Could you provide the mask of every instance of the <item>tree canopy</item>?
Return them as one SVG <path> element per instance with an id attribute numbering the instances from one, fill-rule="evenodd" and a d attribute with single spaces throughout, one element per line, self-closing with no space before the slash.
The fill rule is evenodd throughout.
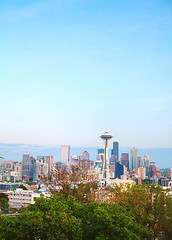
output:
<path id="1" fill-rule="evenodd" d="M 86 170 L 77 166 L 65 166 L 53 170 L 51 175 L 42 176 L 42 180 L 49 186 L 52 193 L 51 197 L 44 198 L 43 196 L 36 199 L 35 204 L 21 210 L 20 215 L 14 217 L 0 216 L 0 239 L 9 240 L 24 239 L 28 240 L 37 239 L 44 240 L 48 239 L 71 240 L 77 239 L 84 240 L 90 239 L 91 240 L 148 240 L 159 239 L 172 240 L 172 197 L 168 192 L 161 189 L 161 187 L 151 183 L 140 185 L 116 185 L 112 187 L 102 188 L 98 186 L 93 176 L 88 174 Z M 59 186 L 58 191 L 52 186 Z"/>
<path id="2" fill-rule="evenodd" d="M 74 197 L 70 196 L 64 199 L 64 197 L 60 194 L 56 194 L 48 198 L 41 197 L 36 200 L 35 206 L 34 204 L 25 209 L 19 216 L 13 217 L 1 217 L 0 232 L 0 239 L 26 239 L 30 240 L 34 239 L 61 239 L 68 240 L 81 239 L 85 240 L 90 239 L 94 240 L 106 239 L 123 240 L 131 239 L 136 240 L 151 239 L 151 231 L 134 221 L 130 213 L 126 211 L 123 207 L 119 206 L 119 204 L 109 205 L 105 203 L 103 204 L 93 201 L 85 203 L 76 202 Z"/>

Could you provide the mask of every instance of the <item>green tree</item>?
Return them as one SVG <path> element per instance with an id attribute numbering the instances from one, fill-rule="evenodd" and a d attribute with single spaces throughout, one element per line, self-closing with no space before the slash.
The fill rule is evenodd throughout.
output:
<path id="1" fill-rule="evenodd" d="M 9 202 L 8 196 L 4 193 L 0 193 L 0 206 L 6 208 L 10 207 L 9 206 L 8 200 Z"/>
<path id="2" fill-rule="evenodd" d="M 110 200 L 111 204 L 117 203 L 124 207 L 129 211 L 130 211 L 136 222 L 141 224 L 143 226 L 148 226 L 150 230 L 152 230 L 154 234 L 154 239 L 160 239 L 161 236 L 163 236 L 167 239 L 172 239 L 172 210 L 170 210 L 172 206 L 172 197 L 165 191 L 161 189 L 161 187 L 154 184 L 147 184 L 143 185 L 132 185 L 134 186 L 126 185 L 116 186 L 111 189 L 111 196 Z"/>
<path id="3" fill-rule="evenodd" d="M 74 240 L 81 239 L 85 240 L 89 239 L 94 240 L 102 239 L 126 240 L 131 239 L 136 240 L 151 239 L 151 232 L 149 232 L 147 228 L 140 225 L 133 221 L 132 216 L 122 207 L 117 204 L 111 205 L 98 203 L 93 201 L 85 203 L 77 202 L 75 198 L 71 196 L 66 198 L 61 194 L 56 194 L 49 198 L 41 197 L 37 199 L 35 205 L 31 205 L 22 213 L 18 216 L 14 217 L 0 217 L 0 239 L 9 239 L 13 240 L 18 239 L 41 239 L 65 239 Z"/>
<path id="4" fill-rule="evenodd" d="M 24 190 L 28 190 L 22 183 L 21 185 L 20 183 L 19 188 L 22 188 Z"/>

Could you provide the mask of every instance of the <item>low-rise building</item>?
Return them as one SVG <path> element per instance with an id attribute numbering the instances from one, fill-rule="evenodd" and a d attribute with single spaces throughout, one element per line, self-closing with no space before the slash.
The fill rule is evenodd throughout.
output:
<path id="1" fill-rule="evenodd" d="M 39 197 L 41 193 L 36 193 L 32 191 L 24 190 L 20 188 L 17 188 L 16 191 L 7 191 L 8 196 L 9 200 L 9 204 L 12 205 L 22 205 L 20 204 L 25 205 L 33 204 L 35 203 L 34 198 Z"/>

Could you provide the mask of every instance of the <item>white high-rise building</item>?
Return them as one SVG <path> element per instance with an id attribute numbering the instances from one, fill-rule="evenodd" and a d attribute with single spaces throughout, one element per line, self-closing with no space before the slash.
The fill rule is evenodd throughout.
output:
<path id="1" fill-rule="evenodd" d="M 71 165 L 78 165 L 79 167 L 79 159 L 78 155 L 72 155 L 71 158 Z"/>
<path id="2" fill-rule="evenodd" d="M 70 157 L 70 145 L 64 144 L 62 145 L 61 146 L 61 162 L 66 165 L 69 163 Z"/>
<path id="3" fill-rule="evenodd" d="M 138 165 L 137 162 L 137 158 L 138 152 L 136 148 L 134 147 L 133 147 L 130 152 L 130 170 L 137 170 Z"/>
<path id="4" fill-rule="evenodd" d="M 139 167 L 138 170 L 138 177 L 140 177 L 143 181 L 146 177 L 146 168 L 144 167 Z"/>
<path id="5" fill-rule="evenodd" d="M 53 166 L 53 156 L 51 155 L 45 155 L 45 163 L 49 164 L 48 165 L 48 172 L 50 175 L 50 172 Z"/>

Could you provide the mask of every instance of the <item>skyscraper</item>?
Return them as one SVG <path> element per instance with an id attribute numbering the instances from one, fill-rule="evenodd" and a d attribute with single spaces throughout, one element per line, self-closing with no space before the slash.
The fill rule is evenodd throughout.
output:
<path id="1" fill-rule="evenodd" d="M 138 177 L 140 177 L 143 181 L 146 177 L 146 168 L 144 167 L 138 167 Z"/>
<path id="2" fill-rule="evenodd" d="M 141 156 L 137 156 L 137 168 L 142 167 L 143 166 L 143 162 L 141 158 Z"/>
<path id="3" fill-rule="evenodd" d="M 51 168 L 52 170 L 53 164 L 53 156 L 51 155 L 45 155 L 45 159 L 44 157 L 45 161 L 45 163 L 49 164 L 48 165 L 48 173 L 50 173 Z"/>
<path id="4" fill-rule="evenodd" d="M 98 154 L 103 153 L 104 153 L 104 149 L 102 148 L 100 149 L 98 149 Z"/>
<path id="5" fill-rule="evenodd" d="M 31 166 L 30 161 L 30 154 L 26 153 L 24 155 L 23 153 L 22 166 L 22 179 L 25 180 L 29 180 L 30 174 L 30 164 Z"/>
<path id="6" fill-rule="evenodd" d="M 146 176 L 148 176 L 149 170 L 149 164 L 150 166 L 149 161 L 149 155 L 145 154 L 145 155 L 142 162 L 143 162 L 143 166 L 147 167 L 146 168 Z"/>
<path id="7" fill-rule="evenodd" d="M 127 153 L 122 153 L 121 157 L 121 161 L 120 159 L 122 165 L 126 166 L 128 171 L 129 171 L 129 154 Z"/>
<path id="8" fill-rule="evenodd" d="M 80 160 L 89 160 L 89 153 L 86 151 L 84 151 L 80 157 Z"/>
<path id="9" fill-rule="evenodd" d="M 61 145 L 61 162 L 66 165 L 67 165 L 70 159 L 70 145 L 66 145 L 65 144 Z"/>
<path id="10" fill-rule="evenodd" d="M 130 152 L 130 170 L 137 170 L 137 158 L 138 152 L 136 148 L 134 147 L 133 147 Z"/>
<path id="11" fill-rule="evenodd" d="M 117 142 L 113 142 L 113 148 L 112 152 L 113 154 L 111 155 L 115 156 L 116 161 L 119 161 L 119 143 Z"/>
<path id="12" fill-rule="evenodd" d="M 5 161 L 3 157 L 0 157 L 0 175 L 3 175 L 4 171 L 4 163 Z"/>
<path id="13" fill-rule="evenodd" d="M 122 176 L 124 172 L 124 168 L 123 165 L 118 162 L 116 162 L 115 165 L 115 178 L 117 178 L 121 179 L 121 174 Z"/>

